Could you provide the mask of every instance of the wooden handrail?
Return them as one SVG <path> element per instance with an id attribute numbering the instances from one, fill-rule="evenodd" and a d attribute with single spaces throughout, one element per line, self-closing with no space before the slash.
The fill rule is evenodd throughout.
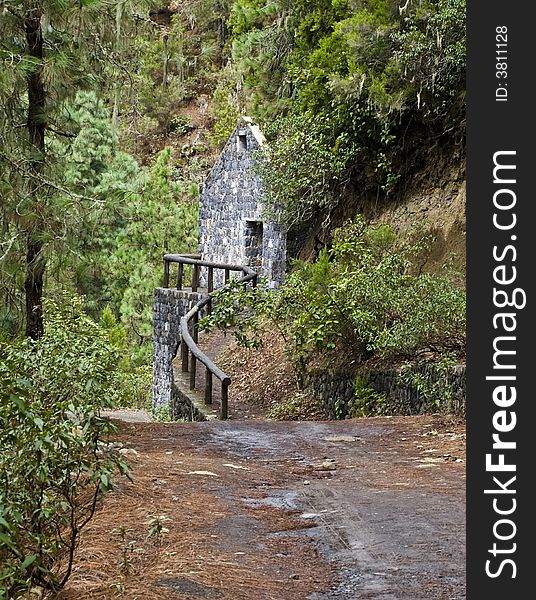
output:
<path id="1" fill-rule="evenodd" d="M 199 283 L 199 275 L 200 267 L 207 267 L 208 271 L 209 287 L 212 287 L 213 273 L 214 269 L 219 269 L 224 271 L 225 282 L 227 283 L 231 272 L 242 272 L 247 279 L 242 278 L 238 280 L 243 283 L 257 277 L 256 271 L 247 266 L 213 262 L 200 259 L 200 255 L 196 254 L 166 254 L 163 256 L 164 264 L 164 279 L 163 288 L 169 288 L 170 263 L 179 263 L 179 275 L 177 279 L 177 289 L 182 289 L 182 270 L 181 265 L 192 265 L 194 268 L 192 276 L 192 285 L 193 291 L 196 291 Z"/>
<path id="2" fill-rule="evenodd" d="M 200 255 L 165 254 L 163 258 L 165 262 L 170 262 L 187 264 L 211 267 L 225 270 L 227 269 L 231 271 L 244 271 L 252 274 L 256 272 L 248 266 L 236 265 L 203 260 L 199 258 L 194 258 Z"/>
<path id="3" fill-rule="evenodd" d="M 194 271 L 192 277 L 192 291 L 196 291 L 199 281 L 200 267 L 208 267 L 208 291 L 180 320 L 181 352 L 181 367 L 183 372 L 190 371 L 190 388 L 195 390 L 197 360 L 205 366 L 205 404 L 212 404 L 212 375 L 220 380 L 222 385 L 221 392 L 220 419 L 225 420 L 228 416 L 228 388 L 232 381 L 230 377 L 215 364 L 197 345 L 197 330 L 200 311 L 207 305 L 210 312 L 214 295 L 213 286 L 213 274 L 215 269 L 224 270 L 225 285 L 217 291 L 224 290 L 229 287 L 229 272 L 242 272 L 243 276 L 235 282 L 239 284 L 252 283 L 254 288 L 257 284 L 257 273 L 248 266 L 232 265 L 201 260 L 199 255 L 188 254 L 184 255 L 176 254 L 165 254 L 164 259 L 164 288 L 169 286 L 169 266 L 171 262 L 179 264 L 179 275 L 177 279 L 178 289 L 182 289 L 183 269 L 184 264 L 194 265 Z M 194 334 L 190 333 L 191 328 Z"/>
<path id="4" fill-rule="evenodd" d="M 181 339 L 188 347 L 190 352 L 223 383 L 230 384 L 232 379 L 224 372 L 205 354 L 201 351 L 193 339 L 189 331 L 189 324 L 187 319 L 184 315 L 180 321 L 180 327 Z"/>

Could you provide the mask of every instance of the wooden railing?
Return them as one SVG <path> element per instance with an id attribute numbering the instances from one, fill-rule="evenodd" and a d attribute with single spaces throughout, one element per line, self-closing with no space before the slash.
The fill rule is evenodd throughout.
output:
<path id="1" fill-rule="evenodd" d="M 189 372 L 189 381 L 190 389 L 194 390 L 196 386 L 197 362 L 201 362 L 205 367 L 205 385 L 204 400 L 206 405 L 212 405 L 213 385 L 213 377 L 219 379 L 221 383 L 220 419 L 225 420 L 228 416 L 228 389 L 232 379 L 218 367 L 198 346 L 199 313 L 206 308 L 207 314 L 211 314 L 214 289 L 214 270 L 222 270 L 224 274 L 224 285 L 221 289 L 225 289 L 232 273 L 236 271 L 243 274 L 236 282 L 246 285 L 250 283 L 254 288 L 257 284 L 257 273 L 249 267 L 217 263 L 201 260 L 199 255 L 189 254 L 165 254 L 164 259 L 164 275 L 163 288 L 169 288 L 171 264 L 177 263 L 176 289 L 184 289 L 185 265 L 192 265 L 191 284 L 191 292 L 198 292 L 200 288 L 202 269 L 206 269 L 206 277 L 207 285 L 206 294 L 180 319 L 180 336 L 181 366 L 182 372 Z"/>

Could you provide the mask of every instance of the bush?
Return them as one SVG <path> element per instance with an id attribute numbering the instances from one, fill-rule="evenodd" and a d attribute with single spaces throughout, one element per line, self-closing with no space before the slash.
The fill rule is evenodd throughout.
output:
<path id="1" fill-rule="evenodd" d="M 113 405 L 139 410 L 151 410 L 152 374 L 152 365 L 148 364 L 144 364 L 128 370 L 121 371 L 116 374 L 114 388 L 116 391 L 116 398 Z"/>
<path id="2" fill-rule="evenodd" d="M 265 187 L 268 209 L 289 226 L 305 222 L 320 211 L 333 209 L 340 199 L 337 194 L 337 190 L 348 181 L 351 169 L 355 167 L 361 148 L 349 140 L 347 133 L 340 128 L 328 117 L 321 113 L 308 112 L 300 115 L 293 114 L 275 121 L 266 131 L 267 136 L 275 141 L 264 148 L 259 157 L 258 168 Z"/>
<path id="3" fill-rule="evenodd" d="M 397 356 L 409 356 L 421 349 L 463 351 L 465 336 L 465 292 L 453 286 L 447 278 L 424 273 L 414 273 L 412 258 L 421 252 L 421 244 L 405 244 L 399 241 L 392 230 L 384 225 L 368 226 L 362 217 L 358 217 L 335 232 L 332 253 L 324 249 L 316 263 L 299 264 L 283 286 L 290 334 L 299 353 L 306 354 L 312 351 L 332 351 L 341 344 L 353 356 L 364 359 L 374 356 L 389 358 Z"/>
<path id="4" fill-rule="evenodd" d="M 108 337 L 118 357 L 111 385 L 110 405 L 136 409 L 150 409 L 151 405 L 152 379 L 152 363 L 137 364 L 132 355 L 127 338 L 126 330 L 117 320 L 110 307 L 105 307 L 99 319 L 99 324 Z"/>
<path id="5" fill-rule="evenodd" d="M 419 395 L 421 406 L 421 412 L 434 411 L 452 412 L 453 406 L 453 390 L 451 377 L 456 363 L 456 356 L 451 353 L 446 353 L 439 356 L 438 361 L 433 363 L 423 361 L 419 361 L 415 364 L 406 363 L 403 367 L 397 380 L 402 383 L 415 389 Z"/>
<path id="6" fill-rule="evenodd" d="M 246 291 L 235 289 L 233 293 L 221 292 L 217 298 L 217 307 L 211 316 L 203 321 L 203 326 L 234 327 L 238 343 L 258 347 L 262 331 L 260 324 L 264 318 L 279 330 L 285 341 L 288 354 L 301 381 L 308 361 L 317 356 L 330 363 L 340 355 L 357 364 L 373 357 L 388 359 L 409 357 L 422 350 L 463 353 L 465 340 L 465 291 L 452 285 L 448 278 L 415 271 L 414 259 L 422 256 L 424 242 L 402 243 L 391 228 L 385 225 L 369 225 L 359 216 L 335 231 L 332 251 L 324 249 L 315 263 L 297 263 L 279 290 L 271 291 L 262 288 Z"/>
<path id="7" fill-rule="evenodd" d="M 393 407 L 389 403 L 384 395 L 374 390 L 369 384 L 369 375 L 365 372 L 357 374 L 354 386 L 354 399 L 349 403 L 348 410 L 348 415 L 350 418 L 374 416 L 378 416 L 391 413 Z"/>
<path id="8" fill-rule="evenodd" d="M 211 141 L 217 146 L 221 147 L 226 143 L 236 126 L 241 113 L 239 103 L 237 96 L 236 87 L 230 67 L 221 71 L 219 81 L 215 88 L 212 98 L 212 105 L 210 113 L 214 121 L 213 130 Z"/>
<path id="9" fill-rule="evenodd" d="M 280 420 L 313 420 L 318 418 L 322 418 L 323 413 L 320 401 L 303 392 L 296 392 L 285 402 L 273 405 L 269 410 L 267 414 L 267 419 Z"/>
<path id="10" fill-rule="evenodd" d="M 61 310 L 57 305 L 47 303 L 44 335 L 38 342 L 27 339 L 0 346 L 0 598 L 13 598 L 34 586 L 39 586 L 47 590 L 58 590 L 65 584 L 72 570 L 74 553 L 80 532 L 94 514 L 99 496 L 111 487 L 111 477 L 116 472 L 127 474 L 127 466 L 108 450 L 102 441 L 111 428 L 99 415 L 100 408 L 111 401 L 113 379 L 117 354 L 104 330 L 81 311 L 81 301 L 74 300 Z"/>

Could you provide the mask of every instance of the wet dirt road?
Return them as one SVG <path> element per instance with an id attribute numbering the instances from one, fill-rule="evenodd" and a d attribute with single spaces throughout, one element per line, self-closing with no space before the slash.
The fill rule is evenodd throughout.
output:
<path id="1" fill-rule="evenodd" d="M 82 538 L 75 572 L 61 598 L 119 598 L 295 600 L 358 599 L 397 600 L 462 600 L 465 596 L 465 448 L 463 423 L 433 416 L 362 419 L 334 422 L 217 421 L 189 424 L 122 423 L 117 437 L 133 467 L 134 483 L 122 483 L 108 498 Z M 146 535 L 147 519 L 156 514 L 165 516 L 167 531 L 157 545 Z M 126 542 L 132 542 L 129 569 L 120 568 Z M 130 530 L 126 540 L 120 541 L 111 532 L 120 525 Z"/>

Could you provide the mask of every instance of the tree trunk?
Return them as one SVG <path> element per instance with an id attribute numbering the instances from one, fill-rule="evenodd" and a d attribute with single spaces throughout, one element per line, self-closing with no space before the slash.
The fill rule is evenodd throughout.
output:
<path id="1" fill-rule="evenodd" d="M 42 243 L 34 240 L 29 237 L 27 241 L 26 268 L 25 288 L 26 306 L 26 336 L 36 339 L 40 337 L 43 333 L 43 315 L 42 306 L 43 286 L 45 267 L 45 261 L 43 257 L 43 252 Z"/>
<path id="2" fill-rule="evenodd" d="M 116 21 L 115 25 L 116 29 L 115 34 L 115 47 L 114 49 L 117 57 L 120 57 L 121 37 L 121 28 L 123 13 L 124 1 L 118 1 L 116 7 Z M 112 118 L 112 124 L 114 131 L 118 131 L 118 118 L 121 88 L 121 84 L 118 74 L 116 77 L 114 95 L 114 100 Z"/>
<path id="3" fill-rule="evenodd" d="M 217 21 L 218 59 L 217 59 L 219 67 L 223 67 L 224 61 L 224 54 L 223 49 L 228 36 L 228 32 L 225 18 L 219 17 Z"/>
<path id="4" fill-rule="evenodd" d="M 29 73 L 27 81 L 28 87 L 28 101 L 27 126 L 31 147 L 29 163 L 29 192 L 35 207 L 35 219 L 27 231 L 26 250 L 26 272 L 25 283 L 26 305 L 26 335 L 34 339 L 39 338 L 43 332 L 43 320 L 42 301 L 45 261 L 40 233 L 40 213 L 38 196 L 45 164 L 45 131 L 46 127 L 45 112 L 45 104 L 46 98 L 43 80 L 43 42 L 41 26 L 41 14 L 37 10 L 25 19 L 25 30 L 29 56 L 36 59 L 36 67 Z"/>
<path id="5" fill-rule="evenodd" d="M 168 35 L 166 32 L 163 37 L 164 48 L 163 55 L 163 74 L 162 83 L 164 88 L 167 88 L 168 84 L 168 65 L 169 61 L 168 46 Z"/>

